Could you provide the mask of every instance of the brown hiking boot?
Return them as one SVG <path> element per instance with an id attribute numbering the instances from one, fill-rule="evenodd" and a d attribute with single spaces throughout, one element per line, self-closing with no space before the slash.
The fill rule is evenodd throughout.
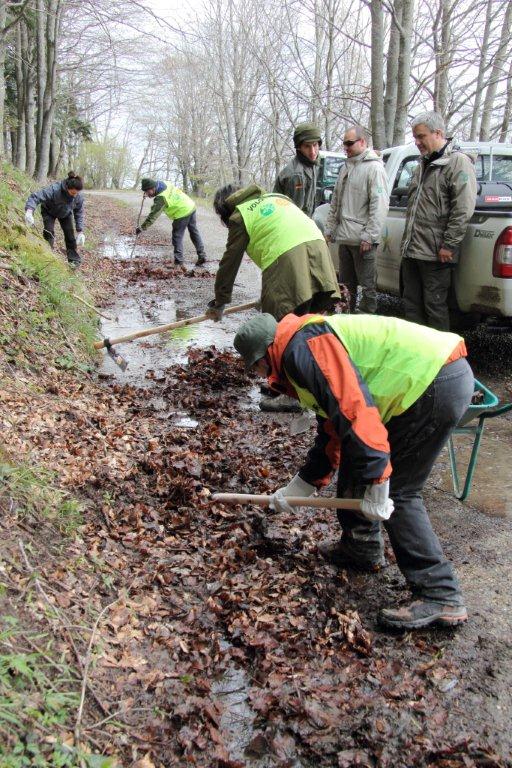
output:
<path id="1" fill-rule="evenodd" d="M 453 626 L 465 622 L 468 617 L 467 611 L 464 605 L 443 604 L 426 600 L 417 600 L 406 606 L 394 609 L 382 609 L 379 614 L 379 620 L 383 625 L 399 629 L 412 629 L 425 627 L 434 624 L 445 626 Z"/>
<path id="2" fill-rule="evenodd" d="M 316 546 L 320 555 L 330 563 L 339 567 L 368 572 L 376 572 L 382 569 L 387 564 L 383 553 L 377 555 L 371 554 L 361 546 L 358 551 L 357 545 L 342 538 L 336 541 L 325 541 Z"/>

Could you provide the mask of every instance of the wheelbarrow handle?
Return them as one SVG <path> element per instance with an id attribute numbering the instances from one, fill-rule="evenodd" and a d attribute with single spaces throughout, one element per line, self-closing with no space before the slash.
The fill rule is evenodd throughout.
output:
<path id="1" fill-rule="evenodd" d="M 512 410 L 512 403 L 508 403 L 494 409 L 490 410 L 481 414 L 479 418 L 482 419 L 490 418 L 503 415 L 508 412 Z"/>

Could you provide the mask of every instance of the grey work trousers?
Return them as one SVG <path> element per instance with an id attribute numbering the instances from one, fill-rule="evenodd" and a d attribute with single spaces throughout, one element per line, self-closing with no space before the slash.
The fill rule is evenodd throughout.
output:
<path id="1" fill-rule="evenodd" d="M 398 564 L 414 597 L 426 599 L 441 603 L 463 604 L 460 588 L 452 567 L 444 555 L 438 539 L 432 528 L 422 497 L 422 489 L 440 452 L 451 432 L 469 406 L 474 389 L 473 372 L 464 357 L 443 367 L 423 395 L 401 415 L 392 418 L 387 425 L 393 471 L 390 482 L 390 494 L 396 509 L 385 524 Z M 369 559 L 377 561 L 383 554 L 383 542 L 379 523 L 365 520 L 361 515 L 348 511 L 339 511 L 338 517 L 344 536 L 354 541 L 355 549 L 363 552 Z M 347 491 L 355 492 L 350 486 L 349 473 L 341 464 L 338 483 L 338 496 L 347 495 Z"/>
<path id="2" fill-rule="evenodd" d="M 377 310 L 376 271 L 376 247 L 372 247 L 369 251 L 361 254 L 359 246 L 340 244 L 339 249 L 340 273 L 340 281 L 348 288 L 350 295 L 350 311 L 354 313 L 356 306 L 358 284 L 362 289 L 362 295 L 359 307 L 359 312 L 374 314 Z"/>
<path id="3" fill-rule="evenodd" d="M 182 263 L 184 255 L 183 252 L 183 242 L 185 231 L 188 229 L 191 240 L 196 250 L 198 257 L 205 257 L 205 251 L 203 242 L 197 226 L 196 217 L 196 213 L 194 210 L 190 215 L 173 220 L 172 225 L 172 243 L 174 251 L 174 257 L 175 263 Z"/>
<path id="4" fill-rule="evenodd" d="M 402 261 L 401 268 L 402 294 L 405 312 L 405 318 L 410 321 L 429 326 L 439 330 L 449 330 L 450 324 L 449 318 L 448 295 L 452 279 L 453 265 L 439 261 L 426 261 L 418 259 L 405 257 Z"/>

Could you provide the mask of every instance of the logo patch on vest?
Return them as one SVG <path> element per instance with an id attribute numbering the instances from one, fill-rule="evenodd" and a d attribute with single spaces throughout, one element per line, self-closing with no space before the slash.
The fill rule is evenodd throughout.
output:
<path id="1" fill-rule="evenodd" d="M 271 215 L 275 212 L 275 205 L 272 203 L 267 203 L 263 205 L 262 205 L 260 209 L 260 215 L 264 217 L 267 217 Z"/>

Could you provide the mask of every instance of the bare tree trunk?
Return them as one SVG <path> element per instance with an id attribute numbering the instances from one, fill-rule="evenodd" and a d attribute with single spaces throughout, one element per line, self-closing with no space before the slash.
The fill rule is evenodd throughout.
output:
<path id="1" fill-rule="evenodd" d="M 510 29 L 512 21 L 512 2 L 509 2 L 506 8 L 505 15 L 498 48 L 496 52 L 495 58 L 485 96 L 479 137 L 481 141 L 489 141 L 491 117 L 498 84 L 499 81 L 504 78 L 507 56 L 507 52 L 510 40 Z"/>
<path id="2" fill-rule="evenodd" d="M 434 33 L 436 69 L 435 73 L 434 94 L 434 110 L 438 112 L 444 117 L 446 116 L 448 100 L 448 75 L 453 53 L 452 49 L 451 28 L 452 0 L 441 0 L 441 3 L 436 21 L 440 28 L 437 26 Z"/>
<path id="3" fill-rule="evenodd" d="M 397 71 L 396 108 L 394 119 L 394 123 L 392 141 L 393 146 L 399 145 L 404 142 L 409 98 L 409 88 L 411 68 L 411 47 L 413 27 L 414 7 L 414 0 L 403 0 L 399 51 Z"/>
<path id="4" fill-rule="evenodd" d="M 24 113 L 24 95 L 25 91 L 23 73 L 23 51 L 21 25 L 18 24 L 16 30 L 16 45 L 15 50 L 16 54 L 15 67 L 16 93 L 16 115 L 17 119 L 16 128 L 16 146 L 15 165 L 22 170 L 25 170 L 26 164 Z"/>
<path id="5" fill-rule="evenodd" d="M 30 29 L 26 22 L 21 22 L 19 26 L 21 31 L 22 51 L 22 66 L 24 89 L 23 107 L 24 111 L 25 143 L 26 160 L 25 169 L 28 175 L 32 175 L 35 167 L 35 99 L 35 89 L 32 65 L 32 41 L 30 35 Z"/>
<path id="6" fill-rule="evenodd" d="M 507 80 L 507 89 L 506 91 L 507 95 L 505 105 L 504 104 L 503 117 L 500 131 L 499 142 L 506 142 L 512 113 L 512 61 L 511 63 Z"/>
<path id="7" fill-rule="evenodd" d="M 46 78 L 46 44 L 45 33 L 46 19 L 47 15 L 44 0 L 36 0 L 36 50 L 37 62 L 36 85 L 37 101 L 38 107 L 37 114 L 36 137 L 36 151 L 38 157 L 40 155 L 42 131 L 44 93 Z"/>
<path id="8" fill-rule="evenodd" d="M 18 26 L 29 0 L 23 0 L 20 2 L 10 4 L 5 0 L 0 0 L 0 158 L 4 155 L 5 151 L 7 132 L 4 125 L 5 117 L 5 100 L 6 94 L 5 71 L 5 66 L 7 43 L 7 36 L 11 29 Z M 18 145 L 16 139 L 11 145 L 13 160 L 15 160 L 15 147 Z M 13 134 L 11 129 L 10 133 L 12 138 Z"/>
<path id="9" fill-rule="evenodd" d="M 384 104 L 384 118 L 386 134 L 386 145 L 392 146 L 397 103 L 398 71 L 398 63 L 400 47 L 400 33 L 396 22 L 400 24 L 402 23 L 402 16 L 403 4 L 402 0 L 395 0 L 394 5 L 394 14 L 397 21 L 392 20 L 390 31 L 387 57 L 386 78 L 386 86 Z"/>
<path id="10" fill-rule="evenodd" d="M 384 98 L 383 71 L 384 45 L 384 28 L 382 0 L 371 0 L 371 121 L 373 146 L 378 149 L 385 147 L 386 143 L 386 137 L 383 102 Z"/>
<path id="11" fill-rule="evenodd" d="M 4 134 L 4 109 L 6 91 L 5 82 L 5 70 L 6 48 L 6 34 L 4 30 L 6 26 L 7 16 L 7 5 L 5 0 L 0 0 L 0 157 L 4 156 L 5 149 Z"/>
<path id="12" fill-rule="evenodd" d="M 51 135 L 56 104 L 55 104 L 57 81 L 57 43 L 59 35 L 62 9 L 62 0 L 48 0 L 45 35 L 46 53 L 46 78 L 42 103 L 38 107 L 43 110 L 41 126 L 41 136 L 39 150 L 37 157 L 35 174 L 38 181 L 44 181 L 48 173 L 49 161 L 49 152 L 51 140 Z"/>
<path id="13" fill-rule="evenodd" d="M 491 12 L 493 5 L 493 0 L 487 0 L 485 22 L 481 48 L 478 73 L 475 91 L 475 95 L 472 113 L 471 125 L 469 138 L 473 141 L 477 140 L 478 126 L 480 115 L 480 109 L 482 97 L 485 73 L 487 68 L 487 60 L 491 23 Z"/>

